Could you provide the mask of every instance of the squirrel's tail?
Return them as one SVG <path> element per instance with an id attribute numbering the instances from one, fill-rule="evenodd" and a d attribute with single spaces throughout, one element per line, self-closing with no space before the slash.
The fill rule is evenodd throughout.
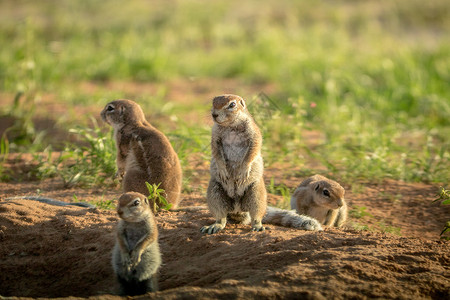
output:
<path id="1" fill-rule="evenodd" d="M 295 212 L 295 210 L 285 210 L 273 207 L 268 206 L 266 212 L 265 216 L 263 218 L 262 223 L 278 225 L 300 229 L 306 230 L 317 231 L 323 231 L 321 224 L 315 219 L 311 217 L 304 215 L 300 215 Z"/>

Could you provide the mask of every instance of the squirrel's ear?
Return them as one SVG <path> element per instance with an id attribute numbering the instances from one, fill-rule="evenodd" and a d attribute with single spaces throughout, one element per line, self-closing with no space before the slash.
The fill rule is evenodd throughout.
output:
<path id="1" fill-rule="evenodd" d="M 246 107 L 245 102 L 242 98 L 240 101 L 239 99 L 239 102 L 244 109 Z"/>
<path id="2" fill-rule="evenodd" d="M 124 113 L 126 109 L 124 106 L 121 106 L 119 110 L 119 115 L 122 116 L 123 116 Z"/>
<path id="3" fill-rule="evenodd" d="M 147 197 L 144 197 L 144 202 L 147 204 L 149 204 L 149 201 Z"/>
<path id="4" fill-rule="evenodd" d="M 314 190 L 317 191 L 319 189 L 320 185 L 318 184 L 316 185 Z"/>

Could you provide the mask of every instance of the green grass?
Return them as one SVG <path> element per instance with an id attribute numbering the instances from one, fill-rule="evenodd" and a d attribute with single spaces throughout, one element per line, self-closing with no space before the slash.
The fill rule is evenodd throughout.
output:
<path id="1" fill-rule="evenodd" d="M 382 221 L 377 224 L 381 227 L 380 228 L 381 232 L 390 233 L 396 235 L 401 236 L 401 228 L 399 227 L 391 226 L 384 223 L 386 222 Z"/>
<path id="2" fill-rule="evenodd" d="M 368 227 L 370 226 L 366 224 L 361 225 L 361 224 L 357 222 L 352 222 L 352 220 L 350 223 L 350 227 L 354 229 L 354 230 L 361 231 L 372 231 L 372 228 Z"/>
<path id="3" fill-rule="evenodd" d="M 79 138 L 79 144 L 69 144 L 54 158 L 52 148 L 48 147 L 43 153 L 35 153 L 34 160 L 38 162 L 37 167 L 33 169 L 34 175 L 37 179 L 43 179 L 53 177 L 57 177 L 62 180 L 64 187 L 68 188 L 76 186 L 85 187 L 103 185 L 115 185 L 113 179 L 116 169 L 115 155 L 116 151 L 114 141 L 112 137 L 112 131 L 106 134 L 102 132 L 93 119 L 93 129 L 89 128 L 74 128 L 69 131 Z"/>
<path id="4" fill-rule="evenodd" d="M 209 129 L 204 122 L 185 121 L 183 116 L 192 111 L 201 111 L 200 115 L 209 110 L 198 105 L 206 99 L 194 99 L 188 103 L 170 103 L 166 83 L 175 80 L 188 81 L 203 78 L 222 80 L 232 78 L 242 83 L 243 94 L 264 135 L 263 155 L 267 165 L 280 162 L 302 167 L 315 160 L 334 177 L 347 182 L 356 182 L 360 180 L 381 181 L 386 178 L 448 184 L 450 177 L 450 91 L 448 83 L 450 79 L 450 5 L 447 0 L 322 1 L 266 0 L 263 6 L 260 1 L 231 1 L 219 0 L 207 3 L 197 0 L 151 3 L 141 0 L 128 1 L 125 5 L 120 1 L 50 1 L 40 2 L 8 0 L 0 3 L 0 44 L 9 46 L 0 48 L 0 89 L 5 93 L 0 96 L 23 95 L 12 107 L 1 108 L 3 116 L 12 116 L 17 120 L 13 128 L 8 130 L 7 141 L 10 152 L 36 152 L 48 148 L 42 133 L 37 131 L 32 121 L 38 100 L 49 95 L 73 107 L 98 104 L 98 112 L 112 98 L 129 97 L 144 103 L 146 113 L 155 118 L 156 125 L 172 139 L 189 179 L 187 158 L 194 153 L 203 153 L 206 161 L 209 151 Z M 68 145 L 60 164 L 55 170 L 68 186 L 82 181 L 91 182 L 92 174 L 84 174 L 76 167 L 98 157 L 83 158 L 75 145 Z M 99 86 L 108 81 L 154 83 L 160 87 L 154 95 L 138 90 L 132 93 L 107 87 L 94 91 L 79 89 L 80 83 L 89 82 Z M 104 154 L 95 169 L 109 175 L 113 159 Z M 322 137 L 313 146 L 307 138 L 306 131 L 319 131 Z M 261 84 L 261 94 L 245 89 L 250 84 Z M 60 121 L 70 123 L 76 118 L 85 118 L 86 126 L 92 127 L 87 117 L 74 114 L 71 120 Z M 70 172 L 65 169 L 70 159 L 75 162 Z M 88 152 L 98 146 L 85 141 Z M 267 86 L 274 86 L 270 93 L 265 90 Z"/>
<path id="5" fill-rule="evenodd" d="M 291 193 L 290 189 L 285 185 L 283 184 L 275 184 L 275 181 L 273 177 L 272 177 L 268 186 L 267 187 L 267 192 L 272 194 L 279 195 L 283 197 L 282 200 L 275 204 L 275 206 L 281 208 L 286 209 L 290 209 L 290 205 Z"/>
<path id="6" fill-rule="evenodd" d="M 5 173 L 6 169 L 5 167 L 5 163 L 7 160 L 9 153 L 9 143 L 7 139 L 6 139 L 4 135 L 0 140 L 0 160 L 1 158 L 0 165 L 0 180 L 8 180 L 9 178 L 9 176 Z"/>
<path id="7" fill-rule="evenodd" d="M 87 201 L 86 201 L 82 199 L 78 199 L 78 197 L 75 193 L 72 198 L 72 202 L 79 202 L 92 204 L 96 206 L 97 208 L 102 209 L 112 210 L 116 208 L 116 204 L 115 203 L 117 199 L 113 199 L 105 200 L 103 195 L 101 198 L 95 200 Z"/>
<path id="8" fill-rule="evenodd" d="M 349 215 L 354 218 L 360 219 L 366 217 L 371 217 L 372 219 L 373 215 L 365 210 L 367 210 L 367 207 L 363 206 L 355 206 L 349 211 Z"/>

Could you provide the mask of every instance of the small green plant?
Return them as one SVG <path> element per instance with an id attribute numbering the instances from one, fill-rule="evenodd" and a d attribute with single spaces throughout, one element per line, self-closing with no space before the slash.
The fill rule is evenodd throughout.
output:
<path id="1" fill-rule="evenodd" d="M 365 210 L 367 210 L 367 207 L 363 206 L 356 206 L 352 208 L 349 213 L 351 217 L 357 218 L 358 219 L 362 218 L 366 216 L 373 217 L 373 215 Z"/>
<path id="2" fill-rule="evenodd" d="M 80 146 L 73 144 L 68 145 L 61 154 L 54 164 L 57 174 L 63 181 L 65 187 L 82 186 L 92 186 L 104 184 L 107 179 L 112 179 L 116 171 L 115 156 L 116 151 L 114 141 L 112 136 L 112 132 L 104 135 L 93 118 L 94 129 L 80 127 L 75 129 L 71 129 L 70 132 L 75 134 L 80 137 L 80 143 L 85 145 L 80 147 Z"/>
<path id="3" fill-rule="evenodd" d="M 353 230 L 362 231 L 370 231 L 372 230 L 369 226 L 365 224 L 361 224 L 357 222 L 350 222 L 349 224 L 351 228 L 355 229 Z"/>
<path id="4" fill-rule="evenodd" d="M 58 172 L 57 167 L 54 163 L 53 158 L 52 160 L 53 151 L 51 146 L 48 146 L 42 153 L 36 154 L 33 155 L 34 161 L 38 162 L 37 167 L 32 170 L 31 171 L 32 174 L 28 174 L 32 177 L 35 177 L 42 180 L 43 179 L 54 177 L 57 173 Z"/>
<path id="5" fill-rule="evenodd" d="M 274 178 L 272 176 L 270 183 L 267 187 L 267 191 L 272 194 L 279 195 L 283 196 L 283 200 L 276 203 L 276 206 L 285 209 L 290 207 L 290 202 L 291 194 L 290 190 L 286 185 L 282 184 L 276 185 L 274 181 Z"/>
<path id="6" fill-rule="evenodd" d="M 116 150 L 112 135 L 112 131 L 109 133 L 103 133 L 96 123 L 95 119 L 91 119 L 94 125 L 94 129 L 82 127 L 68 130 L 79 138 L 79 142 L 66 145 L 57 158 L 53 157 L 53 151 L 51 146 L 47 147 L 42 154 L 34 154 L 34 160 L 38 162 L 37 167 L 33 170 L 33 174 L 39 179 L 44 179 L 55 176 L 61 178 L 65 188 L 77 186 L 93 186 L 104 185 L 109 178 L 112 184 L 114 183 L 112 179 L 116 170 L 115 156 Z"/>
<path id="7" fill-rule="evenodd" d="M 0 179 L 2 180 L 6 180 L 10 177 L 9 176 L 5 174 L 5 164 L 7 160 L 9 153 L 9 143 L 5 135 L 3 135 L 0 141 Z"/>
<path id="8" fill-rule="evenodd" d="M 442 206 L 443 205 L 450 205 L 450 190 L 448 190 L 441 186 L 438 196 L 439 197 L 432 202 L 440 202 Z M 442 239 L 450 240 L 450 236 L 448 236 L 448 233 L 450 233 L 450 220 L 446 222 L 444 228 L 440 234 Z"/>
<path id="9" fill-rule="evenodd" d="M 149 199 L 150 205 L 153 205 L 153 211 L 157 212 L 156 211 L 161 209 L 168 210 L 173 206 L 171 205 L 163 195 L 165 193 L 164 189 L 159 188 L 160 184 L 150 184 L 146 181 L 146 185 L 149 192 L 149 196 L 147 198 Z"/>
<path id="10" fill-rule="evenodd" d="M 383 221 L 379 223 L 380 228 L 382 232 L 384 232 L 391 233 L 396 235 L 401 236 L 401 229 L 400 227 L 396 227 L 385 224 L 385 222 Z"/>
<path id="11" fill-rule="evenodd" d="M 433 201 L 433 202 L 437 202 L 440 201 L 442 205 L 450 205 L 450 190 L 445 189 L 444 187 L 440 187 L 439 194 L 438 193 L 438 198 Z"/>

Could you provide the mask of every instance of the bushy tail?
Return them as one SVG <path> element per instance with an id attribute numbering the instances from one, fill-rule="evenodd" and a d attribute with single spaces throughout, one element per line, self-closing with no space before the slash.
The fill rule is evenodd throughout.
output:
<path id="1" fill-rule="evenodd" d="M 266 213 L 261 223 L 269 224 L 278 225 L 300 229 L 306 230 L 317 231 L 323 231 L 321 224 L 315 219 L 311 217 L 304 215 L 300 215 L 295 212 L 295 210 L 285 210 L 273 207 L 268 206 Z"/>

